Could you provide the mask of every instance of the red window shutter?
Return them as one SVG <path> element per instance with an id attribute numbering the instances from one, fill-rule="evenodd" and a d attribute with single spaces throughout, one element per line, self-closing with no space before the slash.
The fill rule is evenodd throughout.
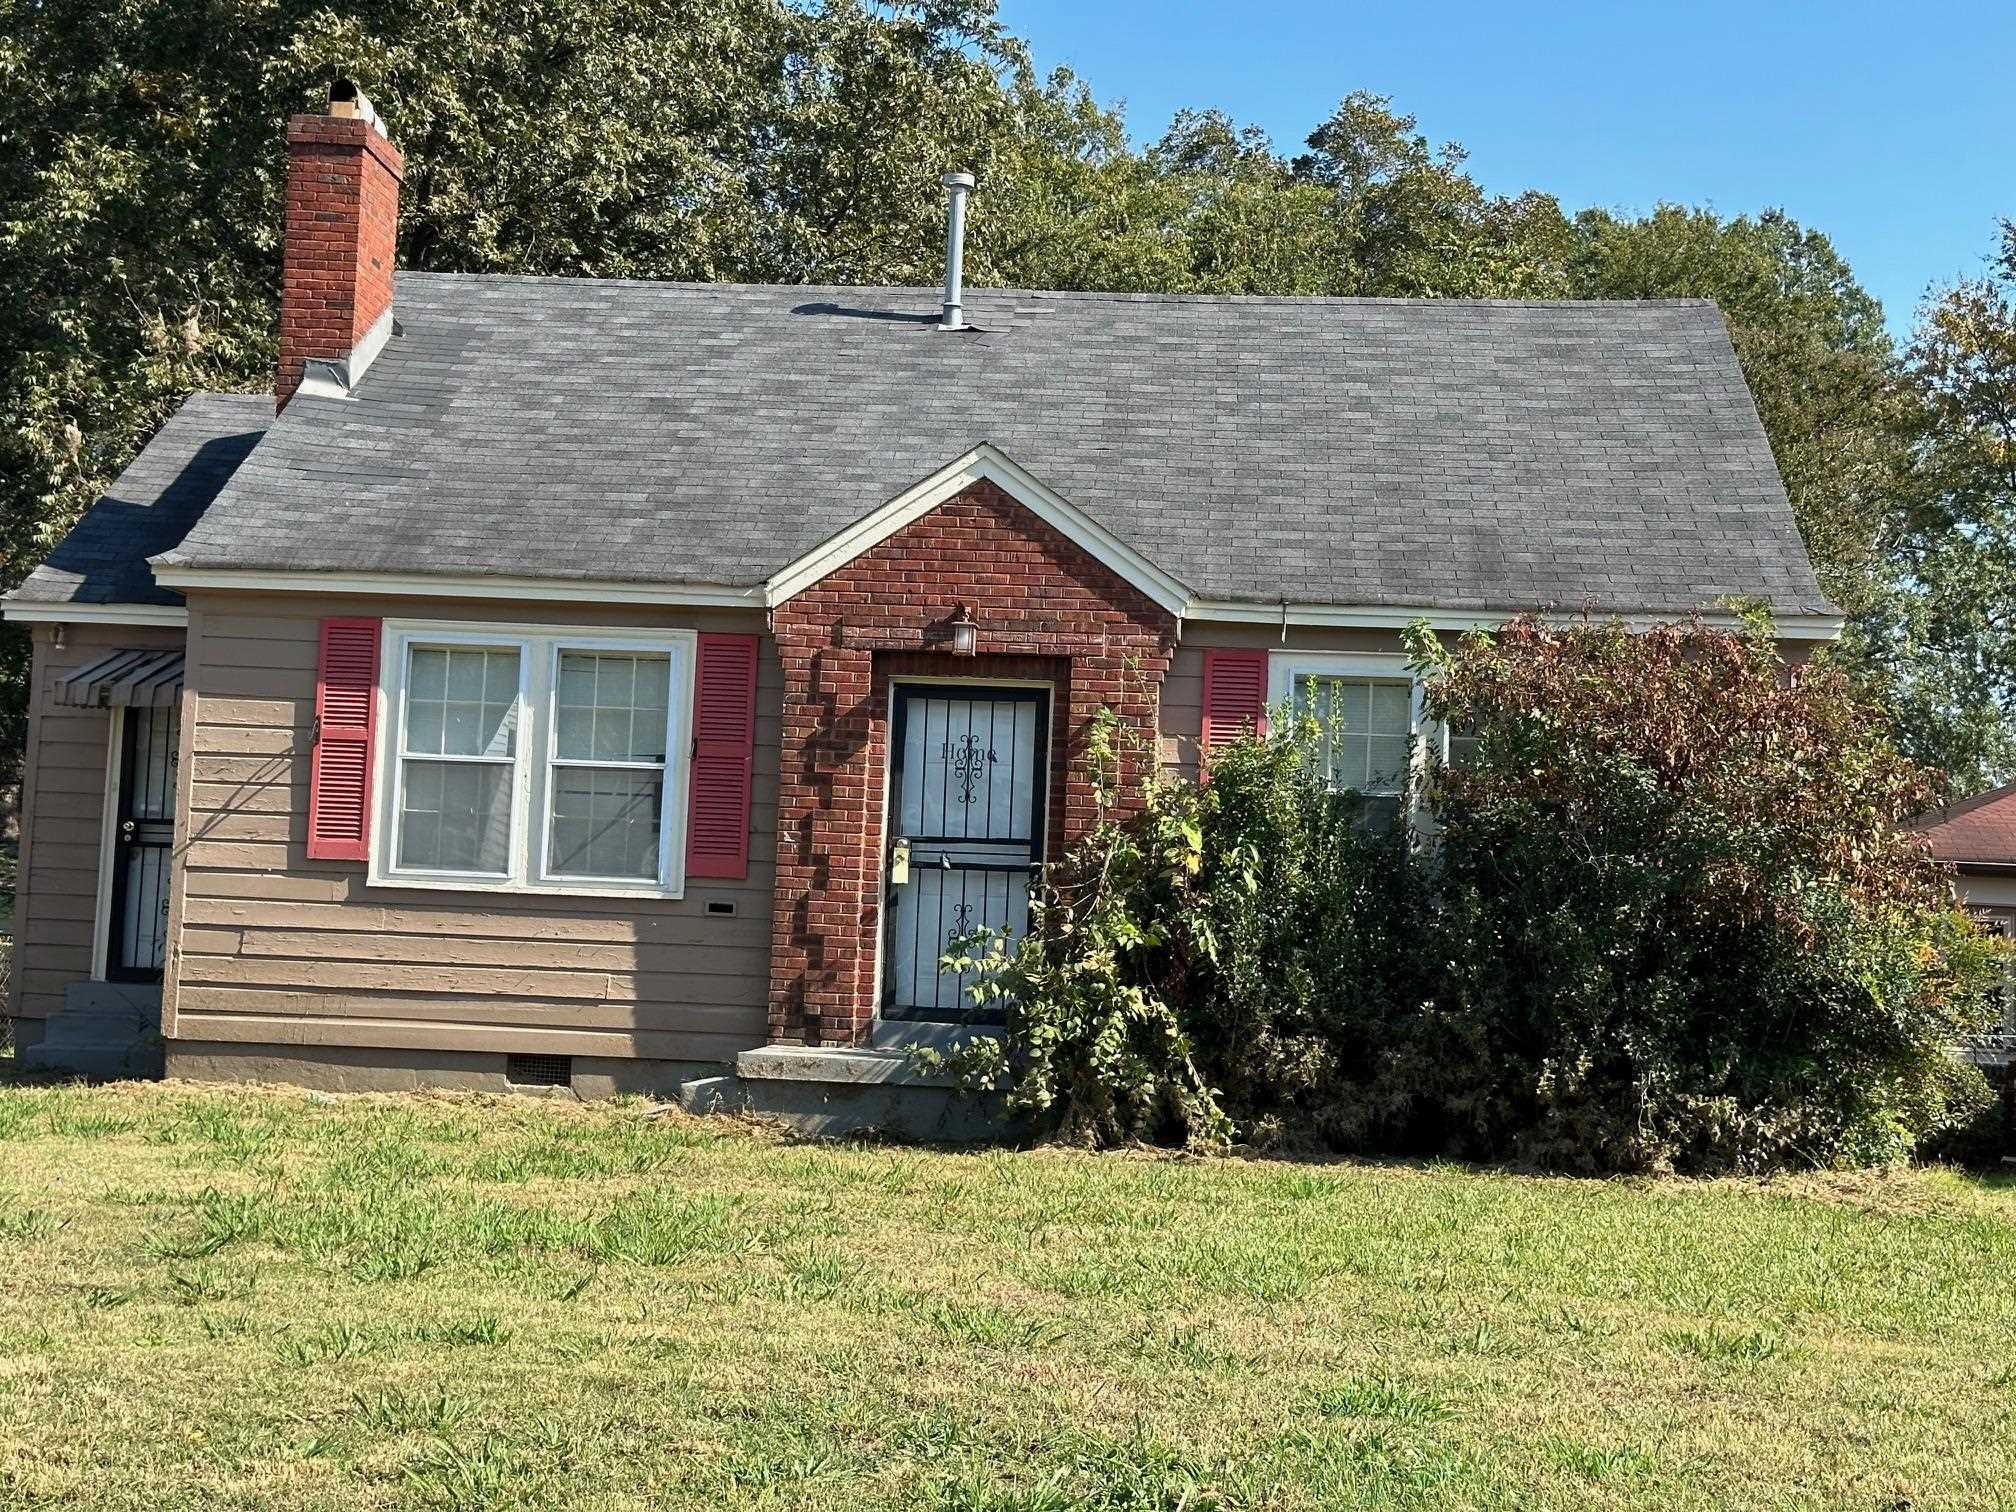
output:
<path id="1" fill-rule="evenodd" d="M 1206 758 L 1243 734 L 1266 733 L 1267 654 L 1263 651 L 1206 651 L 1205 655 L 1201 755 Z"/>
<path id="2" fill-rule="evenodd" d="M 686 873 L 688 877 L 742 878 L 747 876 L 751 809 L 755 702 L 758 638 L 750 635 L 708 633 L 699 635 L 694 695 L 693 738 Z"/>
<path id="3" fill-rule="evenodd" d="M 367 859 L 371 814 L 371 787 L 381 620 L 338 618 L 321 623 L 316 702 L 316 733 L 310 779 L 307 854 L 310 859 L 362 861 Z"/>

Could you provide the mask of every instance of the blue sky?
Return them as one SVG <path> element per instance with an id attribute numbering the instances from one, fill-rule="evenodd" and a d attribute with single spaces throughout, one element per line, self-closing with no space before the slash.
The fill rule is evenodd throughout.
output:
<path id="1" fill-rule="evenodd" d="M 1153 0 L 1001 0 L 1004 21 L 1031 45 L 1040 69 L 1068 63 L 1108 102 L 1122 101 L 1136 140 L 1154 138 L 1178 107 L 1218 107 L 1292 148 L 1353 88 L 1391 95 L 1432 140 L 1464 143 L 1473 173 L 1491 191 L 1549 190 L 1571 211 L 1590 205 L 1642 210 L 1665 198 L 1734 214 L 1776 205 L 1832 237 L 1901 336 L 1926 286 L 1982 271 L 2000 216 L 2016 216 L 2016 0 L 1859 0 L 1570 3 L 1566 0 L 1445 0 L 1429 4 L 1265 0 L 1220 4 L 1157 3 Z"/>

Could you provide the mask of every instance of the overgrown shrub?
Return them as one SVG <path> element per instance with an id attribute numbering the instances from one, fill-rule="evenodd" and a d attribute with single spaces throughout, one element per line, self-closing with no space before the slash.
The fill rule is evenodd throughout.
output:
<path id="1" fill-rule="evenodd" d="M 1899 824 L 1932 801 L 1935 778 L 1890 749 L 1881 719 L 1828 670 L 1782 668 L 1768 623 L 1731 635 L 1694 623 L 1632 634 L 1616 623 L 1554 630 L 1527 619 L 1448 651 L 1417 635 L 1428 714 L 1479 736 L 1476 762 L 1432 773 L 1427 800 L 1442 827 L 1435 851 L 1438 937 L 1448 968 L 1434 1007 L 1459 1055 L 1422 1054 L 1402 1075 L 1442 1107 L 1454 1147 L 1573 1168 L 1735 1169 L 1893 1159 L 1938 1121 L 1952 1089 L 1950 1046 L 1984 1021 L 1999 965 L 1995 946 L 1954 905 L 1949 876 Z"/>
<path id="2" fill-rule="evenodd" d="M 967 959 L 980 998 L 1006 1010 L 1009 1038 L 964 1057 L 966 1072 L 1075 1138 L 1321 1142 L 1337 1148 L 1444 1152 L 1578 1170 L 1755 1170 L 1790 1164 L 1868 1163 L 1898 1157 L 1981 1091 L 1947 1048 L 1984 1020 L 2001 957 L 1953 903 L 1947 875 L 1896 826 L 1931 798 L 1931 778 L 1887 747 L 1880 720 L 1828 672 L 1781 667 L 1767 624 L 1731 635 L 1694 623 L 1634 635 L 1613 624 L 1551 629 L 1528 619 L 1446 649 L 1423 631 L 1413 641 L 1429 718 L 1475 736 L 1476 757 L 1455 769 L 1424 764 L 1415 822 L 1383 831 L 1354 794 L 1330 792 L 1310 751 L 1318 731 L 1283 709 L 1270 739 L 1240 742 L 1215 757 L 1207 784 L 1156 780 L 1128 818 L 1106 815 L 1040 892 L 1029 937 L 1012 954 L 982 940 Z M 1111 772 L 1109 724 L 1093 757 Z"/>

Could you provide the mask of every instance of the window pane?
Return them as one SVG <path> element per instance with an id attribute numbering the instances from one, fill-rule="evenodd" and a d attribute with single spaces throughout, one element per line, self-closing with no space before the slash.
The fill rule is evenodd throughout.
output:
<path id="1" fill-rule="evenodd" d="M 556 693 L 555 754 L 561 760 L 664 762 L 670 662 L 664 655 L 563 651 Z"/>
<path id="2" fill-rule="evenodd" d="M 1314 718 L 1322 729 L 1317 752 L 1330 784 L 1371 793 L 1396 793 L 1404 788 L 1410 747 L 1412 690 L 1409 682 L 1304 674 L 1295 680 L 1294 697 L 1297 708 Z"/>
<path id="3" fill-rule="evenodd" d="M 1410 727 L 1411 688 L 1407 685 L 1395 683 L 1369 684 L 1370 710 L 1369 731 L 1375 735 L 1407 737 Z"/>
<path id="4" fill-rule="evenodd" d="M 1333 681 L 1332 696 L 1338 725 L 1341 730 L 1353 734 L 1362 734 L 1369 728 L 1368 707 L 1370 684 L 1361 680 L 1340 680 Z"/>
<path id="5" fill-rule="evenodd" d="M 661 773 L 556 766 L 552 779 L 552 816 L 549 870 L 554 874 L 654 881 L 659 876 L 659 830 L 663 785 Z"/>
<path id="6" fill-rule="evenodd" d="M 450 763 L 411 759 L 404 761 L 397 865 L 402 868 L 497 873 L 507 871 L 509 859 L 513 766 L 502 763 Z"/>
<path id="7" fill-rule="evenodd" d="M 1361 828 L 1372 833 L 1382 833 L 1389 832 L 1398 827 L 1401 817 L 1401 803 L 1397 796 L 1371 797 L 1365 799 L 1359 822 Z"/>
<path id="8" fill-rule="evenodd" d="M 1328 780 L 1335 787 L 1361 789 L 1367 785 L 1367 752 L 1365 740 L 1361 737 L 1339 734 L 1330 743 L 1327 755 Z"/>
<path id="9" fill-rule="evenodd" d="M 1409 749 L 1408 737 L 1377 735 L 1368 739 L 1367 775 L 1365 785 L 1367 791 L 1396 792 L 1404 785 Z"/>
<path id="10" fill-rule="evenodd" d="M 415 647 L 410 653 L 406 717 L 406 750 L 412 754 L 511 756 L 515 751 L 520 656 L 516 649 Z"/>

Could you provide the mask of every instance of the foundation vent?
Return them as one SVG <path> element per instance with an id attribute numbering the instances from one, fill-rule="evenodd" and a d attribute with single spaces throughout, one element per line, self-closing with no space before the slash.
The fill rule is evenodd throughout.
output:
<path id="1" fill-rule="evenodd" d="M 512 1086 L 563 1087 L 572 1086 L 572 1062 L 570 1056 L 541 1054 L 506 1054 L 506 1081 Z"/>

